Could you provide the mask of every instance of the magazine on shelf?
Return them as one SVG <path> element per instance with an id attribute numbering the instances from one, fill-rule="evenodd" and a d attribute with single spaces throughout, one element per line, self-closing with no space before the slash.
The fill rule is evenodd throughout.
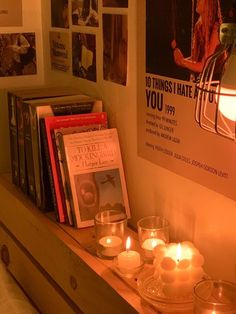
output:
<path id="1" fill-rule="evenodd" d="M 60 134 L 71 132 L 76 133 L 74 132 L 93 130 L 107 127 L 107 112 L 94 112 L 94 113 L 71 115 L 69 116 L 47 116 L 41 120 L 41 126 L 43 131 L 42 136 L 46 137 L 46 142 L 44 139 L 44 149 L 49 151 L 45 154 L 50 157 L 47 163 L 48 171 L 50 179 L 51 187 L 52 194 L 55 195 L 57 217 L 59 222 L 67 222 L 72 225 L 73 223 L 70 213 L 71 213 L 69 203 L 68 205 L 64 187 L 65 186 L 65 182 L 63 178 L 64 172 L 63 172 L 61 177 L 60 167 L 59 163 L 61 162 L 60 153 L 57 148 L 59 144 L 56 140 L 56 138 L 58 142 Z M 55 132 L 57 136 L 55 138 Z"/>
<path id="2" fill-rule="evenodd" d="M 26 192 L 27 194 L 29 190 L 27 176 L 27 164 L 25 159 L 24 140 L 25 135 L 24 132 L 24 128 L 22 106 L 23 101 L 33 99 L 38 99 L 48 97 L 52 97 L 79 94 L 80 92 L 78 88 L 74 88 L 69 86 L 52 86 L 42 85 L 34 87 L 10 89 L 7 92 L 8 101 L 9 123 L 10 142 L 12 177 L 12 182 L 16 185 L 21 187 L 22 191 Z"/>
<path id="3" fill-rule="evenodd" d="M 43 171 L 41 156 L 41 147 L 39 127 L 39 120 L 45 116 L 62 115 L 67 115 L 90 112 L 95 108 L 97 103 L 87 95 L 79 94 L 75 95 L 46 98 L 28 101 L 24 101 L 22 110 L 24 119 L 25 129 L 29 131 L 25 135 L 25 143 L 26 161 L 27 165 L 31 165 L 27 173 L 29 181 L 30 188 L 35 191 L 35 202 L 38 207 L 46 211 L 48 205 L 44 196 L 45 192 L 44 188 Z M 101 105 L 98 106 L 100 109 Z"/>
<path id="4" fill-rule="evenodd" d="M 63 162 L 66 178 L 68 185 L 69 198 L 72 209 L 73 217 L 76 227 L 78 228 L 90 226 L 94 224 L 94 217 L 98 211 L 108 209 L 118 209 L 124 211 L 130 218 L 130 210 L 123 166 L 120 148 L 117 130 L 115 128 L 103 130 L 64 135 L 62 136 L 60 146 Z"/>

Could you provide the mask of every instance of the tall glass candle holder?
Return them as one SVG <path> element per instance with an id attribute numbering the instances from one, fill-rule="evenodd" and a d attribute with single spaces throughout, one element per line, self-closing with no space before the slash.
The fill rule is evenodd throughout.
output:
<path id="1" fill-rule="evenodd" d="M 212 280 L 203 280 L 196 284 L 194 291 L 194 314 L 236 314 L 236 284 L 227 281 L 221 280 Z"/>
<path id="2" fill-rule="evenodd" d="M 152 262 L 153 258 L 154 258 L 153 251 L 155 247 L 161 244 L 164 244 L 169 242 L 169 223 L 165 218 L 158 216 L 148 216 L 139 220 L 137 224 L 138 230 L 139 242 L 142 249 L 142 253 L 144 258 L 147 262 Z"/>
<path id="3" fill-rule="evenodd" d="M 112 259 L 116 256 L 122 251 L 123 251 L 125 246 L 124 241 L 125 229 L 127 225 L 127 217 L 125 213 L 121 211 L 117 210 L 106 210 L 97 213 L 95 217 L 95 227 L 96 243 L 96 247 L 97 255 L 102 258 L 107 259 Z"/>

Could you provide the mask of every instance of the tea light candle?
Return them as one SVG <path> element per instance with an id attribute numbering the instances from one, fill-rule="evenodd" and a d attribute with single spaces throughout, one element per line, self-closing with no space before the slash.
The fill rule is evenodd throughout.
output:
<path id="1" fill-rule="evenodd" d="M 186 241 L 181 244 L 171 243 L 172 244 L 157 246 L 154 250 L 154 264 L 156 268 L 155 272 L 155 276 L 158 276 L 161 280 L 163 284 L 163 292 L 168 296 L 182 296 L 191 294 L 193 292 L 193 288 L 196 283 L 202 279 L 204 272 L 202 266 L 204 262 L 204 258 L 194 246 L 192 243 Z"/>
<path id="2" fill-rule="evenodd" d="M 152 236 L 152 232 L 151 234 L 151 237 L 144 240 L 144 241 L 141 245 L 145 258 L 149 259 L 153 259 L 154 256 L 153 253 L 154 248 L 159 245 L 163 245 L 166 243 L 162 240 Z"/>
<path id="3" fill-rule="evenodd" d="M 152 251 L 157 245 L 162 245 L 166 243 L 163 240 L 155 238 L 149 238 L 145 240 L 144 241 L 142 244 L 142 248 L 146 250 Z"/>
<path id="4" fill-rule="evenodd" d="M 131 250 L 130 249 L 131 245 L 131 241 L 130 237 L 128 237 L 126 243 L 126 251 L 121 252 L 118 256 L 117 259 L 117 264 L 120 269 L 124 271 L 128 271 L 138 267 L 141 265 L 141 260 L 140 255 L 137 251 Z"/>
<path id="5" fill-rule="evenodd" d="M 101 251 L 104 256 L 112 257 L 117 256 L 122 249 L 122 240 L 120 237 L 111 235 L 112 236 L 105 236 L 99 239 L 98 243 L 101 247 Z"/>

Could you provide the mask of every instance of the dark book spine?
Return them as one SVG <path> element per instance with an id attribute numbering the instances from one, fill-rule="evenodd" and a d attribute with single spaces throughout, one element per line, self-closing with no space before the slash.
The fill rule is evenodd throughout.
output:
<path id="1" fill-rule="evenodd" d="M 12 178 L 12 183 L 18 186 L 19 186 L 20 182 L 19 167 L 19 156 L 18 147 L 17 126 L 17 121 L 16 102 L 15 95 L 9 92 L 8 93 L 8 108 L 9 126 L 10 146 L 10 150 Z"/>
<path id="2" fill-rule="evenodd" d="M 23 118 L 23 110 L 22 105 L 23 103 L 21 99 L 22 98 L 16 97 L 16 101 L 17 121 L 17 130 L 18 142 L 19 162 L 20 183 L 20 187 L 24 193 L 28 194 L 29 190 L 28 179 L 26 165 L 25 143 L 25 134 Z"/>
<path id="3" fill-rule="evenodd" d="M 31 126 L 31 122 L 29 112 L 29 105 L 26 103 L 22 102 L 22 106 L 23 124 L 24 134 L 23 132 L 24 142 L 24 147 L 25 161 L 26 175 L 28 183 L 28 194 L 31 199 L 35 202 L 36 196 L 35 186 L 34 169 L 33 164 L 32 145 Z"/>
<path id="4" fill-rule="evenodd" d="M 41 151 L 42 165 L 45 170 L 43 173 L 43 185 L 44 183 L 43 191 L 45 191 L 44 195 L 44 199 L 43 203 L 46 205 L 44 205 L 45 209 L 43 210 L 48 211 L 47 206 L 49 206 L 49 210 L 53 209 L 56 215 L 57 220 L 59 221 L 58 209 L 55 191 L 53 180 L 53 176 L 51 166 L 49 151 L 47 140 L 47 137 L 45 124 L 45 120 L 43 118 L 39 120 L 40 130 L 40 134 L 42 149 Z M 50 187 L 47 186 L 49 185 Z"/>

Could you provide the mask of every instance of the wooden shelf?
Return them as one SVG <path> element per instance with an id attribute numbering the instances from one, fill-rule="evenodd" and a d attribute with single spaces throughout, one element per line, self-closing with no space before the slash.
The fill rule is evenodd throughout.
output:
<path id="1" fill-rule="evenodd" d="M 1 254 L 9 270 L 42 313 L 107 313 L 158 313 L 141 299 L 136 289 L 136 278 L 126 279 L 120 277 L 112 270 L 112 261 L 99 259 L 95 254 L 94 228 L 77 229 L 57 223 L 54 218 L 54 214 L 44 214 L 37 208 L 31 202 L 18 188 L 11 184 L 9 175 L 0 175 L 0 197 L 1 201 L 0 214 L 0 234 Z M 138 237 L 136 233 L 131 230 L 127 230 L 134 240 Z"/>

